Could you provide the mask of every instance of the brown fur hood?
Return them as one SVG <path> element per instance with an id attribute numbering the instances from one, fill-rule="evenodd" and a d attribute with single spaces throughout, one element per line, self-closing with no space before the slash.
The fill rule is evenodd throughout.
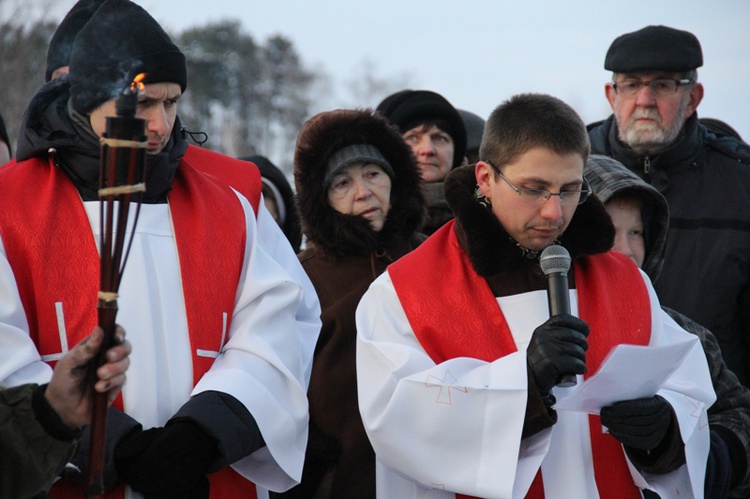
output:
<path id="1" fill-rule="evenodd" d="M 518 266 L 519 262 L 523 259 L 521 252 L 490 210 L 479 204 L 474 198 L 474 191 L 477 187 L 473 166 L 466 166 L 452 171 L 446 179 L 445 184 L 446 200 L 456 216 L 461 242 L 478 274 L 486 278 Z M 578 207 L 567 229 L 560 239 L 560 243 L 567 249 L 573 259 L 581 256 L 608 252 L 613 244 L 615 231 L 609 216 L 600 200 L 593 195 Z"/>
<path id="2" fill-rule="evenodd" d="M 375 252 L 383 251 L 390 253 L 404 245 L 422 226 L 425 211 L 419 171 L 411 150 L 398 131 L 383 118 L 370 110 L 336 110 L 317 114 L 305 123 L 298 137 L 294 161 L 294 173 L 299 211 L 303 229 L 309 244 L 329 255 L 338 256 L 365 255 Z M 374 232 L 367 221 L 360 217 L 341 214 L 330 206 L 323 185 L 327 161 L 332 154 L 351 144 L 369 144 L 377 147 L 386 158 L 394 170 L 391 192 L 391 207 L 381 232 Z"/>

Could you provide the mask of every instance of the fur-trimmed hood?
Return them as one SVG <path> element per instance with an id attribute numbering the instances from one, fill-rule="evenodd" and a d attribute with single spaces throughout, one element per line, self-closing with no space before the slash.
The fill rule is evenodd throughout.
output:
<path id="1" fill-rule="evenodd" d="M 298 137 L 294 160 L 294 173 L 298 205 L 303 231 L 307 238 L 308 243 L 324 253 L 335 256 L 365 255 L 382 251 L 390 253 L 403 246 L 422 226 L 425 211 L 419 172 L 411 150 L 397 130 L 384 118 L 370 110 L 345 110 L 341 109 L 317 114 L 305 123 Z M 374 232 L 365 218 L 339 213 L 329 205 L 323 186 L 327 163 L 331 155 L 345 147 L 354 144 L 368 144 L 376 147 L 387 159 L 394 171 L 390 198 L 391 204 L 384 226 L 380 232 Z"/>
<path id="2" fill-rule="evenodd" d="M 519 262 L 526 259 L 492 212 L 474 199 L 474 192 L 477 186 L 473 166 L 465 166 L 452 171 L 445 180 L 446 200 L 456 216 L 461 242 L 468 254 L 474 268 L 480 276 L 487 278 L 504 271 L 508 271 L 518 266 Z M 583 204 L 578 207 L 567 229 L 560 238 L 560 242 L 568 251 L 573 259 L 586 255 L 605 253 L 613 247 L 615 231 L 609 216 L 600 200 L 594 196 L 590 196 Z"/>

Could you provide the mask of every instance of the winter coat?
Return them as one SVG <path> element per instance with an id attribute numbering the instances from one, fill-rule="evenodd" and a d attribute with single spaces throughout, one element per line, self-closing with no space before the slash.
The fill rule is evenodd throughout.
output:
<path id="1" fill-rule="evenodd" d="M 730 455 L 733 465 L 729 467 L 734 473 L 733 486 L 730 492 L 732 497 L 747 497 L 750 493 L 750 469 L 747 464 L 750 457 L 750 389 L 741 385 L 735 374 L 727 368 L 715 337 L 709 330 L 675 310 L 664 307 L 665 311 L 683 328 L 699 337 L 706 355 L 717 399 L 708 411 L 711 428 L 712 451 L 709 460 L 709 470 L 714 469 L 714 476 L 720 475 L 718 468 L 725 468 Z M 669 209 L 663 194 L 619 163 L 606 156 L 592 155 L 585 167 L 584 174 L 596 196 L 606 203 L 614 197 L 623 195 L 636 197 L 643 202 L 642 217 L 646 247 L 643 269 L 652 280 L 656 280 L 662 269 L 669 227 Z M 715 493 L 721 489 L 720 485 L 707 483 L 707 489 Z M 722 453 L 715 448 L 725 446 L 728 452 Z M 708 472 L 707 481 L 713 476 Z M 716 438 L 722 440 L 717 445 Z"/>
<path id="2" fill-rule="evenodd" d="M 362 424 L 357 401 L 355 357 L 355 311 L 359 301 L 373 280 L 385 270 L 386 266 L 419 245 L 424 238 L 419 232 L 424 216 L 424 201 L 420 187 L 420 176 L 410 148 L 395 129 L 383 118 L 368 111 L 340 110 L 318 115 L 306 123 L 299 136 L 295 156 L 295 178 L 299 212 L 308 247 L 298 256 L 319 295 L 322 313 L 322 330 L 316 347 L 309 392 L 311 428 L 302 483 L 282 497 L 342 498 L 346 497 L 375 498 L 375 456 Z M 390 198 L 391 206 L 382 230 L 375 233 L 364 218 L 339 213 L 329 205 L 323 183 L 328 157 L 351 144 L 370 144 L 378 148 L 394 170 Z"/>
<path id="3" fill-rule="evenodd" d="M 750 325 L 738 302 L 744 299 L 750 301 L 750 147 L 732 136 L 718 136 L 706 129 L 694 114 L 686 123 L 681 136 L 675 144 L 663 152 L 652 156 L 640 156 L 617 139 L 617 127 L 613 116 L 589 131 L 593 153 L 606 155 L 614 158 L 659 190 L 667 200 L 670 212 L 670 226 L 662 274 L 653 282 L 662 304 L 686 314 L 712 331 L 718 340 L 726 363 L 745 386 L 750 386 Z"/>
<path id="4" fill-rule="evenodd" d="M 28 498 L 48 487 L 72 456 L 76 446 L 76 437 L 80 434 L 64 427 L 57 429 L 61 424 L 48 403 L 42 401 L 43 393 L 37 385 L 29 384 L 11 388 L 0 387 L 0 498 Z M 56 423 L 51 430 L 47 428 L 49 422 Z M 42 421 L 48 422 L 47 427 Z M 41 414 L 45 412 L 52 415 Z"/>

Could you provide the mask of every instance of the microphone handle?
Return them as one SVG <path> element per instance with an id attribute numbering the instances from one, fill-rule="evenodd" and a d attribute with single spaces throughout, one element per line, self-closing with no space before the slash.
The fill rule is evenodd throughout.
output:
<path id="1" fill-rule="evenodd" d="M 570 308 L 567 273 L 558 272 L 554 272 L 547 275 L 548 285 L 548 300 L 550 317 L 561 314 L 570 314 Z M 558 381 L 556 386 L 565 388 L 575 386 L 577 382 L 576 374 L 563 374 Z"/>

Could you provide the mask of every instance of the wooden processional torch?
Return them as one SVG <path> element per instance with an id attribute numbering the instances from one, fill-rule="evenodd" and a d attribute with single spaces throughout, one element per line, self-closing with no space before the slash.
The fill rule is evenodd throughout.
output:
<path id="1" fill-rule="evenodd" d="M 87 497 L 96 499 L 104 494 L 103 472 L 104 468 L 107 414 L 109 394 L 93 392 L 93 385 L 97 378 L 94 370 L 105 363 L 105 352 L 115 344 L 115 322 L 117 311 L 117 294 L 132 240 L 143 194 L 145 190 L 144 173 L 147 144 L 145 120 L 136 117 L 138 93 L 143 87 L 142 81 L 146 74 L 141 73 L 120 93 L 115 102 L 116 116 L 106 117 L 106 130 L 100 140 L 101 147 L 99 196 L 100 200 L 100 286 L 98 296 L 98 324 L 103 329 L 104 337 L 96 361 L 92 367 L 91 388 L 94 397 L 92 411 Z M 129 215 L 131 203 L 136 203 L 134 215 L 129 225 Z"/>

